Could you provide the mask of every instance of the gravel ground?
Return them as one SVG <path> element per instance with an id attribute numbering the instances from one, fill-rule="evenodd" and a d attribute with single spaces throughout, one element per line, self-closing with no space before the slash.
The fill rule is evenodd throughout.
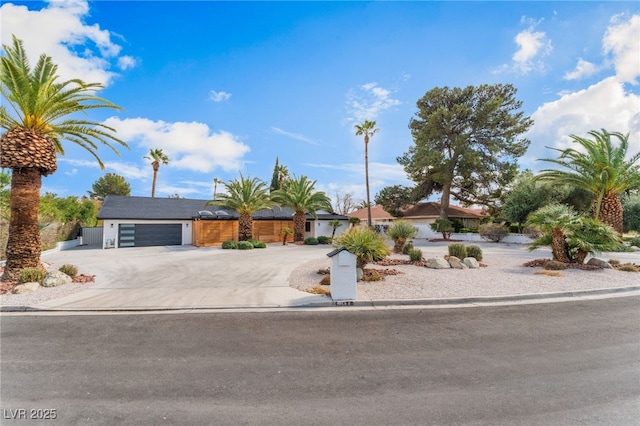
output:
<path id="1" fill-rule="evenodd" d="M 548 276 L 536 274 L 543 268 L 523 267 L 524 262 L 539 258 L 551 258 L 549 251 L 543 251 L 531 253 L 521 246 L 510 247 L 504 246 L 498 249 L 490 244 L 478 244 L 483 247 L 484 257 L 482 263 L 488 266 L 483 268 L 462 270 L 453 269 L 438 270 L 412 265 L 381 266 L 370 264 L 366 268 L 379 269 L 394 269 L 402 273 L 397 275 L 387 275 L 384 280 L 373 282 L 358 282 L 358 300 L 430 299 L 493 296 L 503 296 L 624 287 L 640 285 L 640 273 L 609 270 L 600 270 L 590 271 L 571 269 L 560 271 L 560 276 Z M 295 270 L 288 279 L 292 287 L 302 290 L 308 290 L 318 285 L 323 276 L 317 271 L 331 266 L 331 260 L 327 258 L 308 262 Z M 607 260 L 617 259 L 624 263 L 629 262 L 640 263 L 640 253 L 607 253 L 597 257 Z M 447 253 L 446 245 L 422 247 L 424 258 L 441 257 Z M 408 256 L 392 255 L 391 258 L 408 259 Z"/>

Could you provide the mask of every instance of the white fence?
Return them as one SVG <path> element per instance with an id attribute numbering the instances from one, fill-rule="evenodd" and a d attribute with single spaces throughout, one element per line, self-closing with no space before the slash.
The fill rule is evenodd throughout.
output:
<path id="1" fill-rule="evenodd" d="M 438 239 L 442 238 L 442 234 L 431 229 L 430 225 L 423 224 L 413 225 L 418 229 L 418 233 L 415 238 L 420 239 Z M 452 240 L 456 240 L 472 242 L 481 242 L 486 241 L 478 233 L 452 233 L 450 239 Z M 533 240 L 524 234 L 508 234 L 501 242 L 507 243 L 526 244 L 533 242 Z"/>

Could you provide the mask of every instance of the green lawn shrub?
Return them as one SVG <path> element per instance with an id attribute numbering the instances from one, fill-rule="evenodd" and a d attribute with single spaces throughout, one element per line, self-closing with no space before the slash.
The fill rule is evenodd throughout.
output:
<path id="1" fill-rule="evenodd" d="M 73 278 L 77 275 L 78 271 L 77 267 L 73 265 L 69 264 L 63 264 L 59 269 L 59 271 Z"/>
<path id="2" fill-rule="evenodd" d="M 238 242 L 231 240 L 227 240 L 222 243 L 222 249 L 237 249 Z"/>
<path id="3" fill-rule="evenodd" d="M 265 248 L 267 247 L 265 242 L 259 241 L 255 241 L 257 242 L 253 243 L 254 248 Z"/>
<path id="4" fill-rule="evenodd" d="M 305 239 L 304 242 L 305 245 L 317 245 L 319 244 L 319 240 L 317 238 L 313 237 L 309 237 Z"/>
<path id="5" fill-rule="evenodd" d="M 461 243 L 452 243 L 448 245 L 448 252 L 449 256 L 454 256 L 460 259 L 463 259 L 467 257 L 467 250 L 465 245 Z"/>
<path id="6" fill-rule="evenodd" d="M 422 252 L 421 250 L 416 248 L 411 248 L 408 253 L 410 261 L 413 262 L 418 262 L 422 260 L 423 256 L 422 257 Z"/>
<path id="7" fill-rule="evenodd" d="M 327 244 L 331 244 L 332 240 L 331 237 L 325 236 L 319 236 L 317 239 L 319 244 L 323 244 L 323 245 Z"/>
<path id="8" fill-rule="evenodd" d="M 239 250 L 250 250 L 254 249 L 254 245 L 251 242 L 247 241 L 240 241 L 239 243 L 238 241 L 237 248 Z"/>
<path id="9" fill-rule="evenodd" d="M 483 257 L 482 249 L 479 246 L 475 245 L 468 245 L 470 246 L 466 246 L 467 256 L 467 257 L 471 257 L 475 258 L 478 262 L 482 261 Z"/>
<path id="10" fill-rule="evenodd" d="M 504 225 L 496 223 L 487 223 L 479 226 L 479 234 L 483 239 L 494 242 L 499 242 L 503 240 L 509 233 L 508 228 Z"/>
<path id="11" fill-rule="evenodd" d="M 45 271 L 37 268 L 26 268 L 21 271 L 19 278 L 20 283 L 36 282 L 41 283 L 44 279 L 46 275 Z"/>

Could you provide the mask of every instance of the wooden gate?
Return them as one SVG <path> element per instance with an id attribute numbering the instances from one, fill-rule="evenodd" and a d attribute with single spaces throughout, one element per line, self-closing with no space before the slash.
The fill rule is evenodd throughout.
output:
<path id="1" fill-rule="evenodd" d="M 193 245 L 198 247 L 217 246 L 221 245 L 224 241 L 238 239 L 238 220 L 193 220 L 192 243 Z"/>

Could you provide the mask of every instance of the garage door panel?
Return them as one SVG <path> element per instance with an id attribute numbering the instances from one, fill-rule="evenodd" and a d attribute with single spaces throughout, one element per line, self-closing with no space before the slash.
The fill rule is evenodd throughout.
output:
<path id="1" fill-rule="evenodd" d="M 144 247 L 151 246 L 178 245 L 182 244 L 182 224 L 120 224 L 119 231 L 119 247 Z"/>

